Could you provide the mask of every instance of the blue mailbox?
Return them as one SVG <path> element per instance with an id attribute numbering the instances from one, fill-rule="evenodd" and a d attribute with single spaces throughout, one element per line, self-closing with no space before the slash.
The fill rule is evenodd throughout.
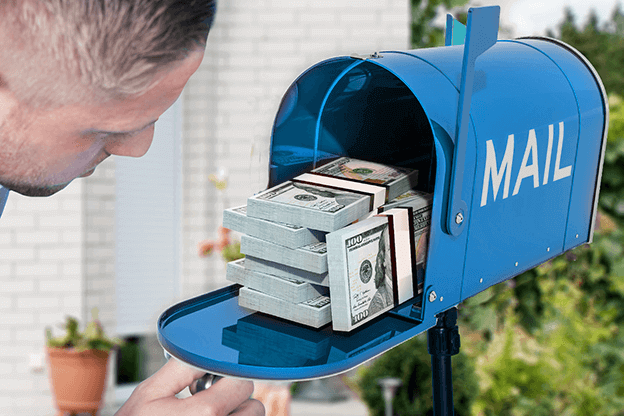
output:
<path id="1" fill-rule="evenodd" d="M 425 281 L 427 295 L 435 290 L 437 299 L 427 312 L 436 313 L 459 303 L 492 285 L 508 279 L 576 246 L 591 241 L 608 120 L 607 98 L 599 76 L 588 61 L 577 51 L 560 41 L 546 38 L 523 38 L 498 41 L 480 55 L 474 64 L 472 98 L 466 92 L 467 101 L 471 103 L 463 136 L 458 132 L 464 52 L 463 45 L 405 51 L 382 51 L 367 57 L 339 57 L 320 62 L 303 73 L 292 85 L 283 99 L 274 125 L 272 139 L 271 186 L 312 168 L 328 154 L 345 156 L 392 165 L 419 169 L 419 189 L 433 193 L 432 223 Z M 293 164 L 285 151 L 300 154 Z"/>
<path id="2" fill-rule="evenodd" d="M 237 306 L 237 284 L 171 307 L 159 319 L 159 340 L 168 354 L 212 373 L 259 379 L 301 380 L 331 375 L 347 370 L 436 325 L 436 316 L 478 293 L 592 239 L 608 125 L 608 105 L 605 90 L 595 69 L 577 50 L 558 40 L 540 37 L 497 40 L 499 7 L 489 7 L 469 16 L 468 31 L 451 18 L 447 23 L 447 46 L 407 51 L 382 51 L 366 56 L 353 55 L 328 59 L 309 68 L 295 80 L 282 99 L 272 130 L 269 187 L 311 170 L 329 156 L 344 156 L 419 170 L 418 190 L 433 193 L 432 219 L 422 294 L 351 333 L 336 333 L 327 327 L 315 330 L 249 312 Z"/>

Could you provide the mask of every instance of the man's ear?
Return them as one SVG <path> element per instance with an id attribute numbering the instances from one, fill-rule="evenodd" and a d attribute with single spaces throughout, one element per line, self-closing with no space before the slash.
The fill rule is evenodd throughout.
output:
<path id="1" fill-rule="evenodd" d="M 10 90 L 9 86 L 4 77 L 0 73 L 0 124 L 11 112 L 15 108 L 19 105 L 19 102 L 12 91 Z"/>

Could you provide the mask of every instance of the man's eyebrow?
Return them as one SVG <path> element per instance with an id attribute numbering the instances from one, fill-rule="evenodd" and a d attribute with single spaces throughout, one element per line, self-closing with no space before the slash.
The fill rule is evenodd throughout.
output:
<path id="1" fill-rule="evenodd" d="M 91 129 L 87 130 L 88 133 L 103 134 L 110 134 L 108 135 L 117 134 L 117 135 L 124 134 L 129 134 L 137 132 L 143 130 L 148 127 L 154 124 L 159 119 L 156 119 L 152 121 L 143 126 L 136 129 L 131 130 L 119 131 L 111 131 L 95 129 Z"/>

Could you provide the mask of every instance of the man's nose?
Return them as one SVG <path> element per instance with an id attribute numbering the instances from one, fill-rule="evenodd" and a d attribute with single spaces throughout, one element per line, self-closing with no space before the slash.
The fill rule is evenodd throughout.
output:
<path id="1" fill-rule="evenodd" d="M 154 131 L 154 127 L 153 125 L 138 133 L 127 137 L 114 138 L 105 146 L 105 150 L 112 155 L 134 157 L 138 158 L 144 156 L 148 151 L 153 139 Z"/>

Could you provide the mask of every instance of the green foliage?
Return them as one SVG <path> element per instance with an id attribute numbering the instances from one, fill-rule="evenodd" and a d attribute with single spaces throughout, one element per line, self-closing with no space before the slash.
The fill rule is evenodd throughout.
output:
<path id="1" fill-rule="evenodd" d="M 592 64 L 599 74 L 604 84 L 607 93 L 617 93 L 621 94 L 624 90 L 624 16 L 618 4 L 612 14 L 610 21 L 606 22 L 603 27 L 599 27 L 596 12 L 592 10 L 588 19 L 579 30 L 575 15 L 570 8 L 565 8 L 563 21 L 558 26 L 560 37 L 551 30 L 547 31 L 546 36 L 557 37 L 572 46 L 584 55 Z"/>
<path id="2" fill-rule="evenodd" d="M 466 4 L 467 0 L 430 0 L 426 1 L 418 0 L 411 0 L 411 43 L 413 48 L 417 48 L 437 46 L 444 46 L 444 28 L 433 26 L 432 21 L 436 16 L 437 10 L 439 6 L 443 6 L 448 9 Z M 457 18 L 462 21 L 461 17 Z M 465 24 L 465 16 L 463 22 Z"/>
<path id="3" fill-rule="evenodd" d="M 624 224 L 624 102 L 620 96 L 613 94 L 609 97 L 610 108 L 609 121 L 609 131 L 601 186 L 600 205 L 603 210 L 618 220 L 620 225 Z"/>
<path id="4" fill-rule="evenodd" d="M 240 242 L 236 241 L 229 244 L 224 247 L 222 251 L 222 256 L 226 262 L 234 261 L 244 257 L 244 255 L 240 251 Z"/>
<path id="5" fill-rule="evenodd" d="M 122 341 L 116 338 L 111 339 L 106 336 L 103 328 L 97 316 L 98 315 L 97 308 L 92 309 L 92 319 L 82 333 L 79 330 L 79 325 L 77 319 L 68 316 L 64 326 L 66 332 L 64 336 L 53 338 L 51 329 L 46 327 L 46 332 L 47 346 L 57 348 L 72 348 L 79 352 L 87 350 L 100 350 L 109 351 L 115 347 L 123 345 Z"/>
<path id="6" fill-rule="evenodd" d="M 139 338 L 129 338 L 119 349 L 117 359 L 117 384 L 138 383 L 147 377 L 144 373 L 142 362 L 145 354 L 142 354 L 141 347 L 139 343 Z"/>
<path id="7" fill-rule="evenodd" d="M 504 314 L 505 322 L 502 328 L 495 331 L 491 342 L 481 344 L 486 349 L 475 354 L 477 373 L 481 381 L 480 394 L 473 409 L 473 414 L 492 415 L 550 415 L 554 414 L 585 415 L 612 415 L 622 408 L 622 397 L 612 393 L 622 380 L 622 370 L 613 371 L 608 375 L 609 382 L 604 383 L 606 366 L 599 350 L 613 347 L 613 338 L 617 333 L 617 325 L 613 324 L 614 314 L 602 316 L 597 313 L 594 301 L 586 297 L 581 288 L 562 279 L 538 278 L 538 285 L 545 301 L 544 318 L 545 325 L 532 336 L 519 325 L 514 310 L 517 302 L 512 296 Z M 604 387 L 612 394 L 604 394 Z M 610 360 L 615 362 L 619 357 Z"/>
<path id="8" fill-rule="evenodd" d="M 402 416 L 433 415 L 431 357 L 428 353 L 426 335 L 422 334 L 390 350 L 376 360 L 372 366 L 362 367 L 359 371 L 357 385 L 362 398 L 368 406 L 371 416 L 382 416 L 384 412 L 384 402 L 381 389 L 378 384 L 378 380 L 385 377 L 395 377 L 401 379 L 403 385 L 397 390 L 393 403 L 394 412 Z M 474 366 L 471 359 L 461 352 L 452 358 L 452 364 L 455 410 L 457 416 L 470 415 L 470 409 L 479 389 Z"/>

